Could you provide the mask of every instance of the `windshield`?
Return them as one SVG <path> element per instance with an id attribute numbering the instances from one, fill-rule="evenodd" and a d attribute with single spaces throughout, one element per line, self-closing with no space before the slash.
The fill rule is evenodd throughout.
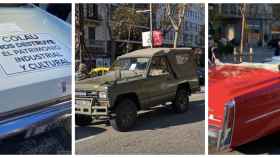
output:
<path id="1" fill-rule="evenodd" d="M 145 71 L 147 66 L 150 59 L 151 58 L 126 58 L 117 60 L 116 61 L 112 66 L 110 70 L 113 71 L 119 70 L 122 71 L 136 71 L 143 72 Z"/>

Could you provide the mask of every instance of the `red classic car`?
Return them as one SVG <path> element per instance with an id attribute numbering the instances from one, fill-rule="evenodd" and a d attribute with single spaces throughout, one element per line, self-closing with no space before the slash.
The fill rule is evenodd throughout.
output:
<path id="1" fill-rule="evenodd" d="M 269 64 L 227 64 L 223 65 L 219 65 L 209 68 L 209 98 L 208 102 L 209 106 L 208 113 L 208 132 L 209 144 L 216 146 L 218 150 L 229 149 L 242 145 L 278 131 L 280 131 L 280 77 L 279 66 L 277 65 L 270 66 Z"/>

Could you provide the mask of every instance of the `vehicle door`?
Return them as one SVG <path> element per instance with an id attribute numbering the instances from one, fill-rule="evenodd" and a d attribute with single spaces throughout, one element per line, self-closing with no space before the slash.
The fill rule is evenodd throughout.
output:
<path id="1" fill-rule="evenodd" d="M 256 88 L 256 90 L 250 93 L 237 98 L 236 107 L 235 135 L 234 134 L 235 140 L 235 144 L 242 144 L 259 138 L 279 129 L 280 115 L 280 82 L 278 78 L 278 81 L 275 81 L 269 85 L 261 88 Z"/>
<path id="2" fill-rule="evenodd" d="M 146 85 L 150 98 L 149 100 L 151 105 L 153 105 L 161 103 L 171 98 L 172 97 L 172 93 L 175 93 L 176 89 L 176 84 L 174 84 L 174 76 L 172 72 L 171 71 L 167 58 L 165 55 L 161 55 L 163 56 L 157 56 L 152 58 L 147 77 Z"/>

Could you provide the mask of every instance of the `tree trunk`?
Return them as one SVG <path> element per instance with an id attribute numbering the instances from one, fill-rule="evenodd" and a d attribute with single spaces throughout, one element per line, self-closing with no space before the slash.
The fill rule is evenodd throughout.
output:
<path id="1" fill-rule="evenodd" d="M 131 26 L 129 27 L 128 38 L 126 46 L 126 53 L 130 52 L 129 51 L 129 45 L 131 33 Z"/>
<path id="2" fill-rule="evenodd" d="M 244 62 L 243 61 L 243 51 L 244 47 L 243 49 L 244 45 L 244 29 L 245 19 L 243 15 L 242 17 L 242 25 L 241 36 L 240 51 L 240 63 Z"/>
<path id="3" fill-rule="evenodd" d="M 180 8 L 176 8 L 180 10 L 179 11 L 177 17 L 178 15 L 178 21 L 176 24 L 175 20 L 176 19 L 171 16 L 171 9 L 170 4 L 167 4 L 167 13 L 170 21 L 175 31 L 175 34 L 173 44 L 173 48 L 176 48 L 177 46 L 178 41 L 179 37 L 179 35 L 182 23 L 184 20 L 184 18 L 186 6 L 185 4 L 177 4 L 179 5 L 183 5 L 181 6 L 177 6 Z"/>
<path id="4" fill-rule="evenodd" d="M 241 9 L 242 21 L 241 35 L 240 48 L 240 58 L 239 60 L 241 60 L 238 62 L 242 63 L 243 61 L 243 56 L 244 42 L 245 27 L 245 16 L 246 6 L 244 3 Z"/>
<path id="5" fill-rule="evenodd" d="M 105 24 L 106 26 L 109 39 L 108 40 L 109 40 L 111 44 L 110 51 L 109 49 L 111 56 L 111 63 L 113 63 L 116 57 L 115 44 L 112 33 L 112 29 L 110 25 L 110 21 L 111 19 L 110 14 L 111 16 L 110 8 L 111 10 L 110 5 L 111 4 L 105 4 L 106 13 Z M 105 41 L 107 42 L 109 41 Z"/>
<path id="6" fill-rule="evenodd" d="M 179 35 L 179 30 L 176 29 L 175 32 L 174 40 L 173 44 L 173 48 L 177 48 L 177 44 Z"/>

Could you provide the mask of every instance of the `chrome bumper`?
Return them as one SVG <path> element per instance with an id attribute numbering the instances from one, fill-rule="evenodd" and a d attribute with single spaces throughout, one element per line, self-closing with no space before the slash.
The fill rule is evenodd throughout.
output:
<path id="1" fill-rule="evenodd" d="M 98 100 L 95 98 L 84 97 L 82 98 L 76 97 L 75 100 L 75 114 L 86 115 L 95 117 L 96 116 L 108 116 L 109 112 L 108 108 L 109 104 L 109 101 L 103 100 Z M 83 105 L 82 103 L 83 101 Z"/>
<path id="2" fill-rule="evenodd" d="M 208 140 L 209 146 L 214 147 L 217 151 L 221 151 L 224 150 L 222 151 L 230 150 L 231 148 L 231 141 L 228 141 L 229 137 L 230 138 L 232 137 L 228 135 L 224 136 L 224 130 L 220 129 L 217 128 L 213 126 L 209 126 L 208 129 Z"/>
<path id="3" fill-rule="evenodd" d="M 208 139 L 209 143 L 208 141 L 209 146 L 210 146 L 214 147 L 218 152 L 220 149 L 220 145 L 219 141 L 220 143 L 220 138 L 221 132 L 218 128 L 211 126 L 209 126 L 208 129 Z"/>
<path id="4" fill-rule="evenodd" d="M 0 139 L 3 139 L 26 131 L 28 133 L 27 131 L 35 128 L 44 126 L 45 125 L 49 125 L 56 122 L 60 120 L 63 120 L 68 118 L 71 117 L 71 101 L 63 101 L 65 102 L 58 103 L 47 107 L 36 111 L 31 113 L 26 114 L 3 120 L 0 121 Z"/>

